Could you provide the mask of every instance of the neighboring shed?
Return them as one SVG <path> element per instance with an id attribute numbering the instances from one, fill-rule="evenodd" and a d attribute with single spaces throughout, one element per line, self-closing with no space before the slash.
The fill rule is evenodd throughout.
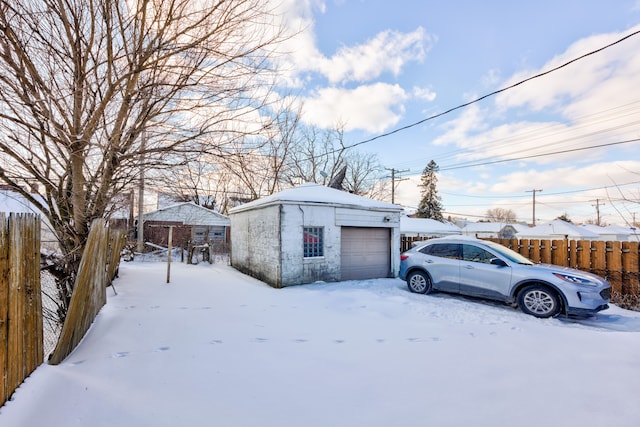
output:
<path id="1" fill-rule="evenodd" d="M 529 228 L 527 225 L 516 223 L 492 222 L 478 222 L 476 223 L 468 223 L 461 229 L 461 233 L 464 235 L 480 238 L 514 238 L 518 232 L 523 232 Z"/>
<path id="2" fill-rule="evenodd" d="M 231 264 L 239 270 L 265 281 L 275 287 L 280 287 L 322 281 L 336 281 L 388 277 L 395 277 L 399 271 L 400 237 L 399 229 L 401 206 L 373 200 L 317 184 L 304 184 L 234 208 L 230 211 L 231 227 Z"/>
<path id="3" fill-rule="evenodd" d="M 599 240 L 600 236 L 596 233 L 585 228 L 562 220 L 553 220 L 553 221 L 530 228 L 517 234 L 518 239 L 558 239 L 581 240 Z"/>
<path id="4" fill-rule="evenodd" d="M 441 237 L 449 235 L 454 235 L 461 234 L 461 229 L 453 223 L 446 221 L 442 222 L 427 218 L 416 218 L 404 216 L 401 216 L 400 221 L 400 234 L 406 237 L 422 237 L 426 238 Z"/>
<path id="5" fill-rule="evenodd" d="M 173 236 L 173 245 L 185 245 L 189 242 L 195 243 L 214 242 L 226 243 L 230 221 L 228 217 L 214 211 L 191 202 L 184 202 L 144 214 L 144 234 L 145 240 L 158 245 L 166 246 L 168 242 L 168 226 L 174 226 Z"/>

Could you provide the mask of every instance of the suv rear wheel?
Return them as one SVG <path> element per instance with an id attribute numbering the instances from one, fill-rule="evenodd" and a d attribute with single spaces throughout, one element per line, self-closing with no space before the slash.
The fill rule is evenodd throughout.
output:
<path id="1" fill-rule="evenodd" d="M 555 316 L 559 314 L 561 309 L 559 298 L 555 292 L 544 286 L 538 285 L 531 285 L 522 289 L 518 295 L 518 307 L 525 313 L 540 318 L 547 318 Z"/>
<path id="2" fill-rule="evenodd" d="M 420 271 L 414 271 L 409 274 L 407 278 L 407 283 L 410 291 L 416 293 L 427 294 L 431 292 L 432 288 L 432 283 L 430 278 L 428 274 L 424 272 Z"/>

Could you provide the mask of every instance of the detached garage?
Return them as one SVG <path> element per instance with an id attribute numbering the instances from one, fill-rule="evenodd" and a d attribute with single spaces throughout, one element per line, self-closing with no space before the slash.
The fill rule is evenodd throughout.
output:
<path id="1" fill-rule="evenodd" d="M 400 248 L 400 234 L 399 227 L 401 207 L 393 204 L 373 200 L 317 184 L 305 184 L 234 208 L 230 211 L 231 229 L 231 263 L 237 269 L 277 287 L 324 281 L 336 281 L 390 277 L 398 275 Z"/>

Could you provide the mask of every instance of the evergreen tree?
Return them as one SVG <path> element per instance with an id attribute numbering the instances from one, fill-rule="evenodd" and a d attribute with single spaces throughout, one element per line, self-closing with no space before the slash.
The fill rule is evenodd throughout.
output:
<path id="1" fill-rule="evenodd" d="M 440 169 L 432 159 L 423 171 L 420 187 L 422 188 L 422 198 L 419 204 L 416 216 L 422 218 L 430 218 L 439 221 L 443 221 L 442 207 L 440 195 L 438 196 L 436 187 L 437 181 L 436 173 Z"/>

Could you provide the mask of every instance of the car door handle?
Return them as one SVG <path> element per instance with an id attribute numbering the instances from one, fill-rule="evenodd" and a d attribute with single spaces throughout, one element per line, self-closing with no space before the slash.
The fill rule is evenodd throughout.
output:
<path id="1" fill-rule="evenodd" d="M 475 268 L 471 265 L 465 265 L 464 268 L 469 269 L 473 269 Z"/>
<path id="2" fill-rule="evenodd" d="M 434 262 L 433 260 L 424 260 L 423 263 L 428 264 L 430 264 Z"/>

